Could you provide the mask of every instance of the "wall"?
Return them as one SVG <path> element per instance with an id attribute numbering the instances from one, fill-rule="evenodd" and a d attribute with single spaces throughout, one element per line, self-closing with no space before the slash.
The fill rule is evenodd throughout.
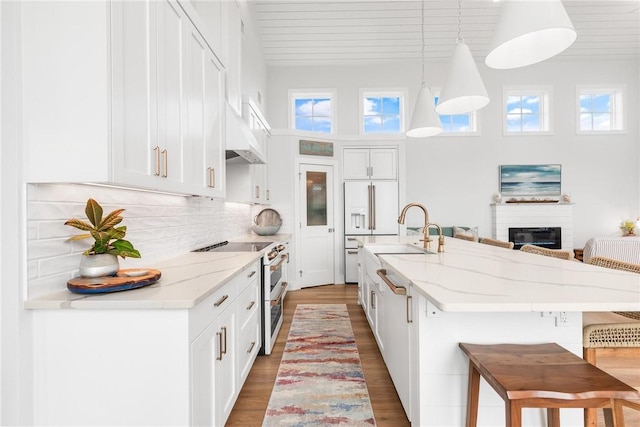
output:
<path id="1" fill-rule="evenodd" d="M 122 268 L 151 267 L 157 261 L 173 257 L 216 242 L 227 240 L 250 233 L 250 205 L 226 203 L 222 200 L 164 194 L 87 185 L 55 184 L 29 184 L 27 188 L 27 255 L 28 297 L 32 298 L 47 293 L 66 289 L 66 282 L 77 274 L 80 255 L 91 243 L 91 239 L 68 242 L 68 237 L 81 232 L 63 224 L 68 218 L 86 219 L 84 211 L 87 198 L 95 198 L 103 207 L 105 215 L 117 208 L 124 208 L 122 225 L 127 225 L 127 238 L 142 255 L 140 259 L 127 258 L 119 261 Z"/>
<path id="2" fill-rule="evenodd" d="M 582 247 L 591 236 L 617 234 L 620 219 L 637 217 L 640 211 L 639 93 L 638 80 L 639 66 L 637 61 L 567 62 L 554 60 L 517 70 L 502 71 L 489 69 L 481 63 L 479 68 L 492 102 L 479 113 L 481 135 L 470 137 L 440 136 L 406 141 L 406 180 L 406 200 L 423 203 L 429 210 L 431 219 L 443 225 L 459 225 L 478 226 L 481 235 L 491 235 L 490 203 L 494 194 L 498 192 L 498 165 L 504 164 L 561 163 L 563 168 L 562 191 L 570 193 L 574 204 L 574 247 Z M 337 88 L 337 131 L 339 137 L 358 134 L 358 89 L 362 87 L 408 87 L 410 96 L 406 104 L 409 119 L 420 83 L 420 63 L 367 66 L 299 67 L 270 67 L 268 81 L 269 95 L 268 112 L 273 128 L 287 128 L 287 90 L 293 88 Z M 576 136 L 576 86 L 586 84 L 626 84 L 626 115 L 627 133 L 619 135 Z M 552 86 L 552 135 L 540 136 L 506 137 L 502 135 L 502 87 L 525 85 Z M 443 86 L 448 64 L 427 64 L 426 83 L 432 87 Z M 412 212 L 407 221 L 408 225 L 419 224 L 421 219 Z"/>

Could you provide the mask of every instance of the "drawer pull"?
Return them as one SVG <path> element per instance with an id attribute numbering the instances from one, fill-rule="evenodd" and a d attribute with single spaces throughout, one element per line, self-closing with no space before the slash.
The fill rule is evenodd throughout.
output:
<path id="1" fill-rule="evenodd" d="M 222 339 L 222 333 L 220 332 L 216 332 L 216 336 L 218 337 L 218 355 L 216 358 L 216 360 L 221 361 L 223 356 L 222 347 L 223 344 Z"/>
<path id="2" fill-rule="evenodd" d="M 374 291 L 370 291 L 370 306 L 373 310 L 374 309 L 376 308 L 375 301 L 375 293 Z"/>
<path id="3" fill-rule="evenodd" d="M 223 330 L 224 338 L 224 349 L 220 352 L 223 354 L 227 354 L 227 327 L 221 327 L 222 332 Z"/>
<path id="4" fill-rule="evenodd" d="M 401 286 L 397 286 L 387 277 L 385 269 L 378 269 L 376 272 L 383 280 L 389 287 L 394 294 L 399 295 L 405 295 L 408 293 L 407 292 L 406 288 Z"/>
<path id="5" fill-rule="evenodd" d="M 227 300 L 229 296 L 225 294 L 221 299 L 214 303 L 214 307 L 218 307 L 222 304 Z"/>
<path id="6" fill-rule="evenodd" d="M 248 350 L 247 349 L 247 353 L 251 353 L 252 352 L 254 347 L 255 347 L 256 342 L 254 341 L 252 341 L 250 346 Z"/>
<path id="7" fill-rule="evenodd" d="M 353 255 L 357 255 L 358 253 L 358 251 L 356 250 L 351 250 L 347 251 L 348 254 Z"/>
<path id="8" fill-rule="evenodd" d="M 413 323 L 411 307 L 412 296 L 407 295 L 406 298 L 407 319 L 407 323 Z"/>
<path id="9" fill-rule="evenodd" d="M 251 301 L 251 302 L 246 308 L 246 310 L 251 310 L 255 304 L 255 301 Z"/>
<path id="10" fill-rule="evenodd" d="M 256 273 L 256 271 L 254 270 L 248 275 L 248 279 L 249 278 L 253 277 Z"/>

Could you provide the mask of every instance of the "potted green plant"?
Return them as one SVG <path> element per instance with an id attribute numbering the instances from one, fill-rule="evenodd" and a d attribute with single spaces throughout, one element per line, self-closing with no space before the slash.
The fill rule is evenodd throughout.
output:
<path id="1" fill-rule="evenodd" d="M 73 241 L 92 237 L 95 243 L 82 254 L 79 270 L 82 277 L 97 277 L 115 275 L 119 269 L 118 255 L 123 258 L 129 257 L 136 258 L 141 258 L 139 251 L 135 249 L 131 243 L 124 239 L 126 232 L 126 226 L 115 227 L 124 220 L 121 215 L 124 209 L 114 210 L 103 218 L 103 210 L 98 202 L 91 198 L 89 198 L 84 211 L 90 223 L 77 219 L 66 220 L 65 224 L 87 232 L 87 233 L 73 236 L 68 240 Z"/>

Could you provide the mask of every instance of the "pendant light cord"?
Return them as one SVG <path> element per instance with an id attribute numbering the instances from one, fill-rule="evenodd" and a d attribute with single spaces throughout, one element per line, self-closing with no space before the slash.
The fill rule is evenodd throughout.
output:
<path id="1" fill-rule="evenodd" d="M 461 24 L 462 6 L 462 0 L 458 0 L 458 32 L 456 42 L 458 44 L 464 43 L 464 40 L 462 36 Z"/>
<path id="2" fill-rule="evenodd" d="M 424 25 L 425 27 L 424 20 L 424 6 L 425 0 L 422 0 L 421 5 L 421 38 L 422 46 L 421 50 L 422 66 L 422 87 L 425 87 L 426 83 L 425 82 L 425 39 L 424 34 L 425 30 Z"/>

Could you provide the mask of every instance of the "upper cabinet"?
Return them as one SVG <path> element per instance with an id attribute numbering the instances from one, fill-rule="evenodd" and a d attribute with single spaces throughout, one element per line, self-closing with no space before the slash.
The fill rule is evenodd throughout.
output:
<path id="1" fill-rule="evenodd" d="M 393 180 L 397 179 L 397 148 L 391 147 L 389 148 L 345 148 L 343 151 L 343 179 L 348 180 L 369 180 L 373 179 L 388 180 Z"/>
<path id="2" fill-rule="evenodd" d="M 239 157 L 227 161 L 226 170 L 227 198 L 232 201 L 262 204 L 270 204 L 269 159 L 269 148 L 270 128 L 266 120 L 257 106 L 253 101 L 247 98 L 243 101 L 242 119 L 246 122 L 256 141 L 259 151 L 265 154 L 267 160 L 265 164 L 255 163 L 251 164 Z"/>
<path id="3" fill-rule="evenodd" d="M 23 4 L 24 87 L 30 87 L 25 93 L 24 102 L 27 156 L 27 179 L 31 182 L 99 182 L 197 195 L 224 196 L 224 139 L 223 135 L 224 75 L 222 65 L 180 4 L 175 0 L 131 2 L 27 2 Z"/>
<path id="4" fill-rule="evenodd" d="M 243 27 L 242 15 L 236 1 L 223 1 L 223 13 L 226 17 L 226 49 L 225 53 L 226 81 L 226 98 L 228 103 L 235 111 L 238 115 L 242 115 L 242 49 Z"/>

